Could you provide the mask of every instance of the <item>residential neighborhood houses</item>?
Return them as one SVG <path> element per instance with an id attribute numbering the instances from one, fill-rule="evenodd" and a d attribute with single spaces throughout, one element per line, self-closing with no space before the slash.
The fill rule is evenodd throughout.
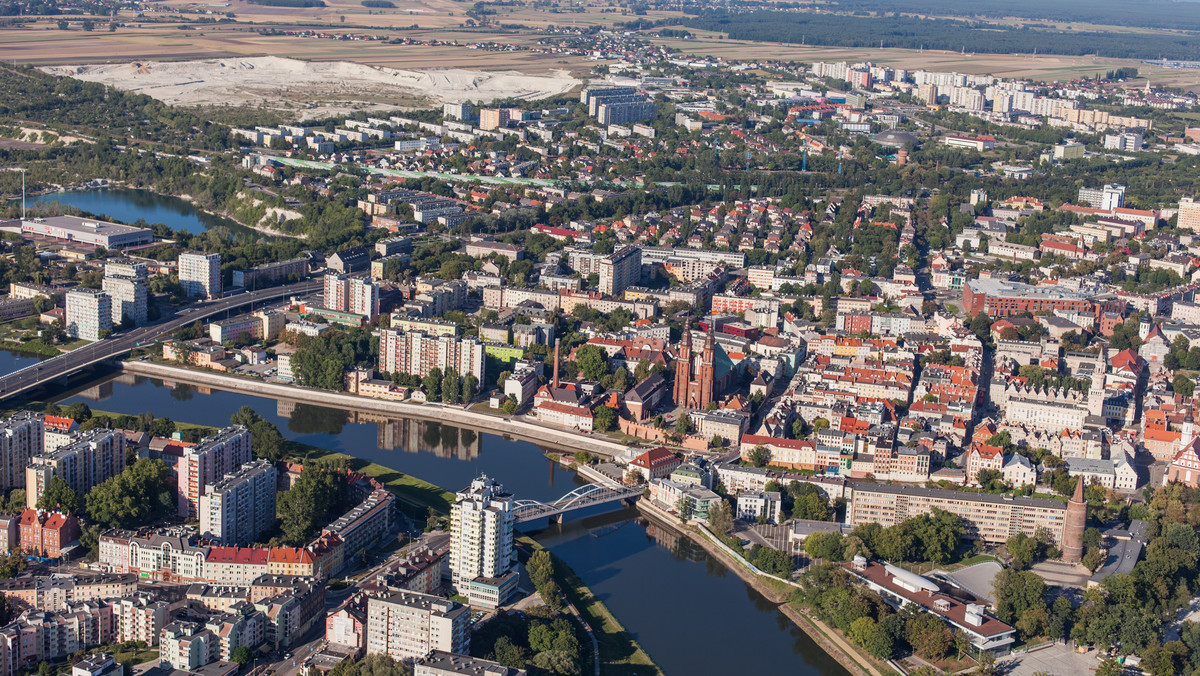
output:
<path id="1" fill-rule="evenodd" d="M 31 398 L 68 381 L 48 359 L 0 427 L 0 528 L 9 557 L 1 557 L 0 676 L 71 662 L 107 673 L 120 643 L 155 652 L 158 668 L 208 676 L 328 670 L 377 655 L 435 674 L 577 673 L 610 644 L 581 639 L 602 629 L 564 564 L 519 530 L 629 508 L 664 540 L 688 538 L 718 564 L 767 589 L 869 663 L 954 671 L 1007 659 L 1031 665 L 1029 646 L 1046 644 L 1074 674 L 1113 664 L 1184 664 L 1163 652 L 1194 650 L 1200 492 L 1200 232 L 1199 191 L 1172 167 L 1200 153 L 1200 129 L 1163 129 L 1159 111 L 1194 107 L 1194 93 L 1124 87 L 1120 76 L 1056 83 L 855 63 L 641 62 L 658 48 L 637 35 L 567 30 L 553 51 L 602 46 L 616 57 L 577 93 L 548 102 L 448 103 L 441 109 L 231 129 L 239 183 L 268 213 L 257 230 L 287 243 L 197 237 L 67 215 L 4 220 L 11 263 L 38 258 L 46 268 L 10 286 L 11 341 L 76 356 L 137 335 L 104 365 L 126 378 L 276 400 L 288 435 L 246 406 L 218 429 Z M 564 496 L 558 503 L 509 490 L 529 483 L 472 467 L 470 479 L 440 489 L 407 473 L 419 453 L 472 462 L 500 435 L 532 441 Z M 395 468 L 324 448 L 346 423 L 377 425 L 374 442 Z M 327 237 L 311 223 L 338 219 L 352 235 Z M 328 409 L 337 433 L 314 434 L 312 420 Z M 530 645 L 508 651 L 495 635 L 506 632 Z M 696 166 L 721 172 L 721 182 L 695 181 Z M 1133 170 L 1171 172 L 1150 182 Z"/>

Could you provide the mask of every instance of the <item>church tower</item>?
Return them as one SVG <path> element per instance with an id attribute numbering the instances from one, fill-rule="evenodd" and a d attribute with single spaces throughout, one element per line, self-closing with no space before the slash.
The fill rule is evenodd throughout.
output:
<path id="1" fill-rule="evenodd" d="M 690 321 L 685 323 L 681 342 L 675 363 L 673 398 L 676 406 L 688 406 L 689 385 L 691 381 L 692 371 L 692 343 Z"/>
<path id="2" fill-rule="evenodd" d="M 1094 369 L 1090 388 L 1088 394 L 1088 416 L 1103 416 L 1103 408 L 1105 397 L 1105 382 L 1108 363 L 1107 348 L 1103 348 L 1098 356 Z"/>
<path id="3" fill-rule="evenodd" d="M 698 394 L 696 408 L 705 409 L 714 399 L 714 385 L 715 339 L 712 325 L 710 325 L 701 355 L 701 361 L 698 376 Z"/>

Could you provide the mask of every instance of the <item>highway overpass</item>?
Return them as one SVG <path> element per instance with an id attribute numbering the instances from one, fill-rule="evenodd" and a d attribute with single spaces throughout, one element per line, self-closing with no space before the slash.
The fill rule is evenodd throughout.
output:
<path id="1" fill-rule="evenodd" d="M 153 342 L 169 335 L 176 330 L 195 321 L 207 319 L 245 306 L 292 296 L 309 294 L 322 289 L 322 280 L 318 279 L 277 287 L 247 292 L 187 307 L 180 312 L 156 324 L 139 327 L 90 344 L 0 377 L 0 402 L 48 383 L 54 382 L 93 364 L 126 354 L 136 347 Z"/>

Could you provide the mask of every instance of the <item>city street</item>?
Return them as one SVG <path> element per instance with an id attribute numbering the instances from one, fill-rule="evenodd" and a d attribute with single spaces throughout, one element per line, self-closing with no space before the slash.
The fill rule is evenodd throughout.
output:
<path id="1" fill-rule="evenodd" d="M 41 384 L 69 374 L 88 365 L 126 353 L 139 346 L 155 341 L 188 324 L 246 305 L 268 300 L 310 293 L 321 288 L 321 280 L 312 280 L 294 284 L 240 294 L 187 308 L 159 323 L 136 328 L 93 343 L 0 377 L 0 400 Z"/>

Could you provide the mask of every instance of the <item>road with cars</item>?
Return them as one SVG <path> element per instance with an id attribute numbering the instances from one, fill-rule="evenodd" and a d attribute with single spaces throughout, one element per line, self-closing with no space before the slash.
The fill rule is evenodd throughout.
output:
<path id="1" fill-rule="evenodd" d="M 0 377 L 0 401 L 68 375 L 85 367 L 129 352 L 135 348 L 155 341 L 192 322 L 205 319 L 244 306 L 295 295 L 304 295 L 322 289 L 322 281 L 318 279 L 277 287 L 245 292 L 186 308 L 157 323 L 126 331 Z"/>

